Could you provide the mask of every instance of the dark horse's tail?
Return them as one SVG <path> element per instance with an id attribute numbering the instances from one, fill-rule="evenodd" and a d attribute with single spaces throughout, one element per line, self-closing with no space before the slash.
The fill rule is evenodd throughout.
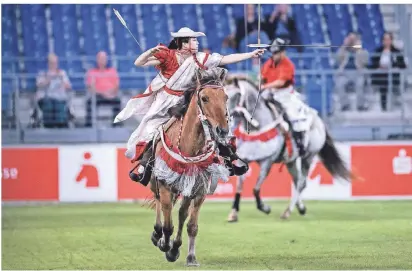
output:
<path id="1" fill-rule="evenodd" d="M 340 177 L 350 182 L 353 179 L 357 179 L 356 175 L 351 172 L 346 166 L 337 149 L 332 138 L 326 129 L 326 138 L 325 143 L 319 153 L 321 160 L 327 169 L 333 177 Z"/>

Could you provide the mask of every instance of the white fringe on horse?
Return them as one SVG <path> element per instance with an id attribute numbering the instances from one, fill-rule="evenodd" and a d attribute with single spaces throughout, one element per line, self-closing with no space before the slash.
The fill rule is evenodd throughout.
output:
<path id="1" fill-rule="evenodd" d="M 172 150 L 168 145 L 165 133 L 162 126 L 161 128 L 160 126 L 158 135 L 160 136 L 162 147 L 160 154 L 156 157 L 153 172 L 155 177 L 160 180 L 163 180 L 166 184 L 180 193 L 184 196 L 190 196 L 198 193 L 202 190 L 200 193 L 207 194 L 213 194 L 217 186 L 219 180 L 226 182 L 229 180 L 230 171 L 224 166 L 223 161 L 216 156 L 215 148 L 215 144 L 212 144 L 207 152 L 194 157 L 185 157 L 177 150 Z"/>
<path id="2" fill-rule="evenodd" d="M 219 180 L 226 182 L 229 180 L 229 170 L 223 165 L 215 163 L 209 165 L 206 169 L 202 169 L 195 166 L 189 168 L 182 173 L 176 172 L 168 166 L 166 162 L 161 157 L 157 157 L 155 161 L 154 172 L 156 178 L 163 180 L 166 184 L 180 192 L 184 196 L 191 196 L 202 190 L 200 193 L 205 194 L 213 194 L 217 186 Z"/>

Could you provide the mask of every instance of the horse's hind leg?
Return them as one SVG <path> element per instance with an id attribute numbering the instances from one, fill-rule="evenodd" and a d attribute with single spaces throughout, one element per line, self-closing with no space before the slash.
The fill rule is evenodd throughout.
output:
<path id="1" fill-rule="evenodd" d="M 166 252 L 166 259 L 170 262 L 174 262 L 179 258 L 180 254 L 179 249 L 182 244 L 182 233 L 185 221 L 186 221 L 191 201 L 191 199 L 187 197 L 184 197 L 181 203 L 181 206 L 179 210 L 179 222 L 178 231 L 176 237 L 173 242 L 172 247 L 170 251 Z"/>
<path id="2" fill-rule="evenodd" d="M 272 166 L 272 162 L 271 159 L 267 159 L 260 162 L 260 172 L 257 183 L 256 184 L 253 191 L 255 198 L 257 206 L 257 209 L 261 211 L 266 214 L 270 214 L 271 210 L 270 206 L 267 205 L 262 202 L 260 195 L 260 190 L 262 185 L 266 179 L 269 173 Z"/>
<path id="3" fill-rule="evenodd" d="M 157 245 L 162 252 L 166 252 L 170 250 L 171 248 L 171 242 L 170 238 L 173 233 L 172 208 L 173 210 L 173 194 L 166 188 L 162 185 L 160 185 L 159 190 L 161 207 L 163 214 L 163 219 L 164 219 L 162 228 L 163 234 L 162 238 L 159 241 Z"/>
<path id="4" fill-rule="evenodd" d="M 200 266 L 197 261 L 196 259 L 195 252 L 195 242 L 198 231 L 198 220 L 199 216 L 200 208 L 203 203 L 205 199 L 205 196 L 201 196 L 194 199 L 193 206 L 191 209 L 190 214 L 190 219 L 187 225 L 187 232 L 189 237 L 188 250 L 188 255 L 186 260 L 187 262 L 186 266 Z"/>
<path id="5" fill-rule="evenodd" d="M 161 204 L 159 200 L 157 199 L 155 199 L 156 207 L 156 222 L 155 220 L 154 230 L 151 237 L 152 242 L 156 247 L 158 243 L 160 238 L 162 237 L 162 233 L 161 214 Z"/>
<path id="6" fill-rule="evenodd" d="M 304 162 L 303 164 L 302 162 L 302 176 L 304 179 L 304 183 L 297 188 L 298 192 L 298 197 L 296 205 L 296 207 L 300 215 L 302 215 L 302 216 L 306 214 L 307 210 L 306 206 L 305 206 L 301 197 L 303 191 L 306 186 L 307 179 L 309 174 L 310 167 L 312 163 L 314 156 L 309 156 L 311 157 L 306 158 Z"/>
<path id="7" fill-rule="evenodd" d="M 297 160 L 293 162 L 288 164 L 287 165 L 288 170 L 292 177 L 294 186 L 294 190 L 292 193 L 292 197 L 290 201 L 290 203 L 288 207 L 281 216 L 282 219 L 286 219 L 290 217 L 291 213 L 297 204 L 301 196 L 301 192 L 302 192 L 306 185 L 306 176 L 303 175 L 303 169 L 301 165 L 301 161 Z"/>
<path id="8" fill-rule="evenodd" d="M 240 203 L 241 195 L 243 188 L 243 184 L 245 179 L 245 175 L 242 175 L 237 178 L 237 182 L 235 198 L 233 202 L 232 209 L 228 217 L 228 222 L 237 222 L 238 220 L 238 213 L 240 208 L 239 207 Z"/>

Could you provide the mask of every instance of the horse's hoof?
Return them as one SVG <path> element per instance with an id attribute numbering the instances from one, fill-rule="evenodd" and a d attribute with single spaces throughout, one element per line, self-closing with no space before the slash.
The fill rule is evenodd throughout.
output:
<path id="1" fill-rule="evenodd" d="M 304 216 L 305 215 L 307 211 L 306 206 L 303 206 L 303 208 L 300 208 L 298 205 L 297 208 L 300 215 Z"/>
<path id="2" fill-rule="evenodd" d="M 175 249 L 172 249 L 169 251 L 165 253 L 166 258 L 168 262 L 174 262 L 179 258 L 180 254 L 179 248 Z"/>
<path id="3" fill-rule="evenodd" d="M 199 267 L 200 265 L 196 260 L 196 256 L 194 255 L 188 255 L 186 261 L 186 266 L 191 267 Z"/>
<path id="4" fill-rule="evenodd" d="M 286 209 L 283 214 L 282 214 L 280 218 L 282 219 L 286 219 L 285 220 L 289 218 L 291 214 L 290 210 L 288 209 Z"/>
<path id="5" fill-rule="evenodd" d="M 160 236 L 155 232 L 157 231 L 153 231 L 152 233 L 151 240 L 154 246 L 158 246 L 158 243 L 161 237 L 162 236 L 158 237 Z"/>
<path id="6" fill-rule="evenodd" d="M 228 220 L 226 220 L 230 223 L 233 223 L 238 221 L 238 216 L 236 210 L 232 210 L 228 217 Z"/>
<path id="7" fill-rule="evenodd" d="M 172 246 L 171 242 L 167 243 L 165 242 L 164 238 L 163 238 L 159 239 L 159 240 L 157 244 L 157 246 L 161 251 L 166 253 L 166 252 L 170 251 Z"/>
<path id="8" fill-rule="evenodd" d="M 263 204 L 262 205 L 258 207 L 258 211 L 259 210 L 264 213 L 268 215 L 271 213 L 271 207 L 267 205 Z"/>

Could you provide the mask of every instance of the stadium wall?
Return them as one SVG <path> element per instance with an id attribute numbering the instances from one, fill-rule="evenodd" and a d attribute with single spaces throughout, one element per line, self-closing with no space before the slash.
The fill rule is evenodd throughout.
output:
<path id="1" fill-rule="evenodd" d="M 83 145 L 31 146 L 26 145 L 2 147 L 2 202 L 34 202 L 43 201 L 66 202 L 111 202 L 133 200 L 144 200 L 151 196 L 149 189 L 133 182 L 127 177 L 131 164 L 124 155 L 125 149 L 118 145 L 112 144 L 87 144 Z M 412 199 L 412 142 L 386 142 L 353 142 L 337 143 L 339 149 L 346 162 L 354 172 L 361 176 L 363 180 L 350 183 L 333 178 L 319 161 L 314 161 L 310 172 L 306 190 L 303 195 L 303 199 L 328 200 L 393 199 Z M 287 169 L 275 164 L 261 190 L 263 198 L 280 199 L 290 198 L 293 188 Z M 236 178 L 232 177 L 228 183 L 220 183 L 214 195 L 208 197 L 214 200 L 227 200 L 232 199 L 236 190 Z M 255 184 L 259 171 L 259 166 L 255 163 L 251 163 L 242 195 L 245 199 L 253 199 L 252 189 Z"/>

